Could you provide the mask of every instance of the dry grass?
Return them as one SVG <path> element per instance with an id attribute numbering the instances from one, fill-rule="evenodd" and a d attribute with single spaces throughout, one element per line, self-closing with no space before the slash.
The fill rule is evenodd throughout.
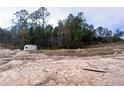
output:
<path id="1" fill-rule="evenodd" d="M 124 46 L 112 46 L 110 47 L 104 47 L 94 48 L 80 49 L 66 49 L 52 50 L 39 50 L 35 53 L 43 53 L 49 56 L 77 56 L 79 57 L 84 56 L 82 57 L 86 56 L 90 56 L 103 55 L 113 54 L 117 51 L 113 49 L 122 49 L 123 51 L 124 47 Z"/>

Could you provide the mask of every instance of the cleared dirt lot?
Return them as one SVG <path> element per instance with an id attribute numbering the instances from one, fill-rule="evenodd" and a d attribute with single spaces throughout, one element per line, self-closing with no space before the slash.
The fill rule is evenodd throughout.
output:
<path id="1" fill-rule="evenodd" d="M 117 46 L 115 47 L 107 47 L 95 48 L 87 49 L 67 50 L 41 50 L 33 52 L 24 51 L 18 50 L 12 50 L 8 49 L 0 48 L 0 85 L 51 85 L 124 85 L 124 51 L 123 53 L 124 47 L 122 46 Z M 91 69 L 101 70 L 107 72 L 105 73 L 101 72 L 97 72 L 85 70 L 86 68 Z M 118 55 L 114 56 L 112 55 L 118 50 L 113 50 L 115 49 L 119 49 Z"/>

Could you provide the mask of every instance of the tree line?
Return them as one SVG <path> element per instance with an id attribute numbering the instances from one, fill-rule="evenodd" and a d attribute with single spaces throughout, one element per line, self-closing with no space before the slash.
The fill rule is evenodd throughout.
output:
<path id="1" fill-rule="evenodd" d="M 11 27 L 11 30 L 0 29 L 0 43 L 9 43 L 19 48 L 24 48 L 22 47 L 26 44 L 34 44 L 38 46 L 38 48 L 47 48 L 52 49 L 67 48 L 65 49 L 82 48 L 90 46 L 88 45 L 103 43 L 107 43 L 119 41 L 122 40 L 118 37 L 121 35 L 121 31 L 118 29 L 114 35 L 112 32 L 112 30 L 110 30 L 104 27 L 101 27 L 101 26 L 95 29 L 93 25 L 86 22 L 86 18 L 84 16 L 83 12 L 79 12 L 77 15 L 69 14 L 64 20 L 60 20 L 58 21 L 58 25 L 55 27 L 49 24 L 47 24 L 47 19 L 50 14 L 47 9 L 48 8 L 42 7 L 39 8 L 39 9 L 31 13 L 24 9 L 21 10 L 16 12 L 14 15 L 15 15 L 15 17 L 12 21 L 14 25 L 14 26 Z"/>

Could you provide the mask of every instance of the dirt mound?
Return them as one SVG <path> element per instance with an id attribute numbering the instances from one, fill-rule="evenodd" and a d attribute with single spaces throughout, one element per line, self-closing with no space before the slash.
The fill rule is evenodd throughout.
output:
<path id="1" fill-rule="evenodd" d="M 35 86 L 42 85 L 124 85 L 124 61 L 124 53 L 120 54 L 118 54 L 115 56 L 110 55 L 102 56 L 90 56 L 86 57 L 82 56 L 73 56 L 55 55 L 46 55 L 46 53 L 42 52 L 41 53 L 16 50 L 2 49 L 0 53 L 0 61 L 3 62 L 3 61 L 8 63 L 2 64 L 0 66 L 0 85 L 37 85 Z M 87 68 L 102 70 L 106 72 L 106 73 L 85 70 L 83 70 Z M 57 54 L 58 53 L 61 53 L 62 51 L 57 50 Z M 54 50 L 51 50 L 50 53 L 55 52 Z M 71 55 L 75 53 L 74 51 Z M 80 51 L 78 50 L 77 50 L 78 52 Z"/>

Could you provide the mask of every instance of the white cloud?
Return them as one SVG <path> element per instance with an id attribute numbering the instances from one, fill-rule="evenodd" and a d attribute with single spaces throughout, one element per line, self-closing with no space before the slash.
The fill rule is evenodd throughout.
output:
<path id="1" fill-rule="evenodd" d="M 85 10 L 84 8 L 84 13 L 87 19 L 88 23 L 91 23 L 95 25 L 95 27 L 102 26 L 104 26 L 111 29 L 111 27 L 112 29 L 114 25 L 118 23 L 123 22 L 124 18 L 124 10 L 123 12 L 124 8 L 118 8 L 114 7 L 116 8 L 89 8 Z"/>
<path id="2" fill-rule="evenodd" d="M 84 12 L 84 16 L 86 17 L 88 23 L 90 24 L 94 24 L 95 27 L 102 26 L 104 26 L 111 29 L 112 28 L 114 28 L 112 27 L 119 24 L 117 23 L 122 23 L 124 19 L 124 8 L 101 8 L 97 7 L 95 8 L 89 7 L 91 8 L 85 7 L 62 7 L 64 8 L 58 7 L 49 7 L 47 8 L 50 13 L 51 13 L 50 17 L 48 18 L 48 22 L 49 24 L 53 24 L 54 26 L 57 25 L 58 20 L 61 19 L 61 20 L 65 19 L 68 15 L 69 14 L 71 13 L 75 15 L 79 12 Z M 24 8 L 25 9 L 29 11 L 30 13 L 36 10 L 37 9 L 39 8 L 37 7 L 18 7 L 16 8 L 12 7 L 8 7 L 2 8 L 1 6 L 0 11 L 0 27 L 5 27 L 3 28 L 10 26 L 11 24 L 11 19 L 13 18 L 13 14 L 17 11 Z"/>

